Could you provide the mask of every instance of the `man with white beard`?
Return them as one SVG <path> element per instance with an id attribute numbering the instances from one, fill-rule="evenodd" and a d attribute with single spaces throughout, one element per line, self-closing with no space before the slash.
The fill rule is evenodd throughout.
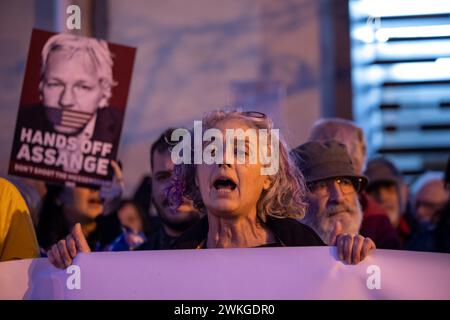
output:
<path id="1" fill-rule="evenodd" d="M 317 232 L 324 242 L 330 245 L 334 242 L 333 235 L 348 234 L 363 238 L 359 233 L 363 215 L 358 198 L 358 192 L 364 189 L 367 182 L 367 177 L 356 175 L 349 155 L 345 146 L 337 141 L 330 140 L 325 142 L 314 141 L 306 143 L 292 150 L 292 154 L 296 159 L 297 164 L 305 178 L 307 186 L 307 197 L 308 207 L 305 217 L 301 222 L 307 224 Z M 362 242 L 358 242 L 360 246 L 375 247 L 374 243 L 369 237 Z"/>
<path id="2" fill-rule="evenodd" d="M 335 140 L 345 145 L 353 165 L 356 175 L 363 175 L 367 157 L 366 144 L 363 130 L 352 121 L 340 118 L 326 118 L 317 120 L 310 132 L 309 141 L 318 141 Z M 366 191 L 362 190 L 358 195 L 359 200 L 363 213 L 363 217 L 360 230 L 360 234 L 366 237 L 370 237 L 379 249 L 399 249 L 401 244 L 396 231 L 392 225 L 385 209 L 374 200 Z M 367 175 L 370 181 L 370 177 Z"/>

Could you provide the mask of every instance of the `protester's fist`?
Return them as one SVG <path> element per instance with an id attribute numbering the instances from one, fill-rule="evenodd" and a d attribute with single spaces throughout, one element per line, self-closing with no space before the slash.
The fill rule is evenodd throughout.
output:
<path id="1" fill-rule="evenodd" d="M 360 235 L 354 235 L 350 234 L 342 233 L 342 226 L 340 222 L 336 222 L 336 223 L 332 237 L 331 244 L 337 246 L 337 250 L 338 258 L 345 263 L 350 264 L 357 264 L 363 260 L 368 255 L 369 251 L 376 248 L 375 244 L 370 238 L 366 238 Z"/>
<path id="2" fill-rule="evenodd" d="M 341 261 L 348 264 L 357 264 L 363 260 L 369 253 L 369 251 L 376 248 L 375 243 L 369 238 L 364 237 L 360 235 L 342 234 L 337 236 L 336 243 L 338 256 Z"/>
<path id="3" fill-rule="evenodd" d="M 90 248 L 82 231 L 81 226 L 78 222 L 73 228 L 70 234 L 66 238 L 59 241 L 51 247 L 47 254 L 49 260 L 55 267 L 64 269 L 71 265 L 74 259 L 78 252 L 91 252 Z"/>

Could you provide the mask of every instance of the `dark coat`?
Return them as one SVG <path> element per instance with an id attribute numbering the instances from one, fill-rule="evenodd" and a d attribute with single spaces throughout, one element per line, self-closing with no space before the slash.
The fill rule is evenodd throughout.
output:
<path id="1" fill-rule="evenodd" d="M 279 242 L 278 246 L 324 246 L 326 245 L 316 233 L 310 227 L 290 218 L 276 218 L 268 216 L 265 224 L 273 233 Z M 199 223 L 194 226 L 181 235 L 172 245 L 172 249 L 191 249 L 202 248 L 202 244 L 206 242 L 208 231 L 208 222 L 207 215 L 201 219 Z"/>

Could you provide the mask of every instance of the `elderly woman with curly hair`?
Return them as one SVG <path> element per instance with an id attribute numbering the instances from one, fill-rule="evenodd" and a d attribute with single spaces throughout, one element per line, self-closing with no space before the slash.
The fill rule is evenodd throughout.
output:
<path id="1" fill-rule="evenodd" d="M 297 221 L 304 217 L 307 205 L 304 201 L 306 194 L 305 180 L 290 157 L 286 147 L 278 135 L 272 135 L 272 121 L 262 113 L 219 110 L 208 113 L 203 117 L 202 126 L 204 131 L 211 128 L 218 129 L 224 136 L 229 130 L 245 132 L 249 129 L 257 129 L 258 132 L 269 135 L 268 139 L 259 140 L 259 145 L 252 147 L 258 151 L 262 149 L 269 150 L 271 154 L 277 153 L 278 169 L 268 176 L 261 173 L 266 161 L 244 162 L 234 161 L 240 150 L 235 146 L 239 143 L 232 143 L 231 162 L 228 158 L 230 153 L 226 153 L 223 163 L 179 164 L 175 169 L 175 177 L 173 186 L 169 191 L 169 198 L 175 206 L 185 197 L 191 199 L 199 210 L 205 213 L 205 217 L 195 226 L 178 238 L 173 247 L 178 249 L 201 248 L 234 248 L 296 246 L 322 246 L 326 245 L 313 229 Z M 356 253 L 372 249 L 364 249 L 352 234 L 341 234 L 335 229 L 331 244 L 337 244 L 340 260 L 358 264 L 362 259 L 348 259 Z M 252 145 L 248 138 L 243 145 L 245 157 L 249 158 Z M 351 244 L 352 250 L 344 250 L 347 244 Z M 225 139 L 224 150 L 231 139 Z M 368 252 L 363 252 L 360 256 L 365 257 Z M 274 149 L 274 142 L 278 144 Z"/>
<path id="2" fill-rule="evenodd" d="M 310 228 L 294 220 L 303 218 L 306 206 L 304 202 L 305 188 L 302 175 L 293 164 L 285 146 L 280 139 L 271 135 L 272 124 L 270 119 L 261 113 L 220 110 L 204 114 L 202 125 L 204 131 L 214 128 L 220 130 L 224 136 L 229 129 L 240 130 L 254 129 L 258 132 L 268 133 L 267 146 L 252 146 L 249 139 L 245 140 L 244 151 L 247 160 L 243 163 L 224 158 L 222 163 L 181 164 L 176 166 L 174 172 L 175 177 L 173 186 L 169 191 L 169 198 L 175 207 L 184 197 L 193 200 L 196 207 L 205 214 L 200 223 L 182 235 L 174 244 L 174 248 L 212 248 L 280 246 L 316 246 L 325 245 L 317 234 Z M 249 161 L 250 148 L 270 148 L 274 141 L 279 142 L 278 169 L 273 175 L 261 175 L 263 165 L 259 158 L 253 163 Z M 237 158 L 239 142 L 234 141 L 232 147 Z M 229 142 L 225 138 L 223 150 L 225 151 Z M 206 141 L 204 149 L 209 145 Z"/>

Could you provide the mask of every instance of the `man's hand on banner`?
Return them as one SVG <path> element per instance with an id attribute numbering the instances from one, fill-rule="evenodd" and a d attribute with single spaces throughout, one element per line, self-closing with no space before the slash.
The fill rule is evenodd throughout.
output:
<path id="1" fill-rule="evenodd" d="M 107 186 L 102 186 L 100 193 L 100 197 L 105 200 L 103 214 L 108 215 L 112 213 L 117 210 L 121 200 L 124 189 L 124 183 L 122 171 L 120 165 L 116 161 L 112 160 L 111 163 L 114 173 L 113 180 L 111 184 Z"/>
<path id="2" fill-rule="evenodd" d="M 57 243 L 51 247 L 47 254 L 49 260 L 55 267 L 63 269 L 71 265 L 75 257 L 79 252 L 86 253 L 91 251 L 84 235 L 81 228 L 81 226 L 78 222 L 72 229 L 71 233 L 64 239 L 61 240 Z"/>
<path id="3" fill-rule="evenodd" d="M 342 233 L 342 225 L 340 221 L 336 222 L 331 243 L 337 247 L 337 252 L 339 260 L 345 263 L 350 264 L 357 264 L 365 259 L 371 250 L 376 248 L 375 244 L 370 238 L 359 235 Z"/>

